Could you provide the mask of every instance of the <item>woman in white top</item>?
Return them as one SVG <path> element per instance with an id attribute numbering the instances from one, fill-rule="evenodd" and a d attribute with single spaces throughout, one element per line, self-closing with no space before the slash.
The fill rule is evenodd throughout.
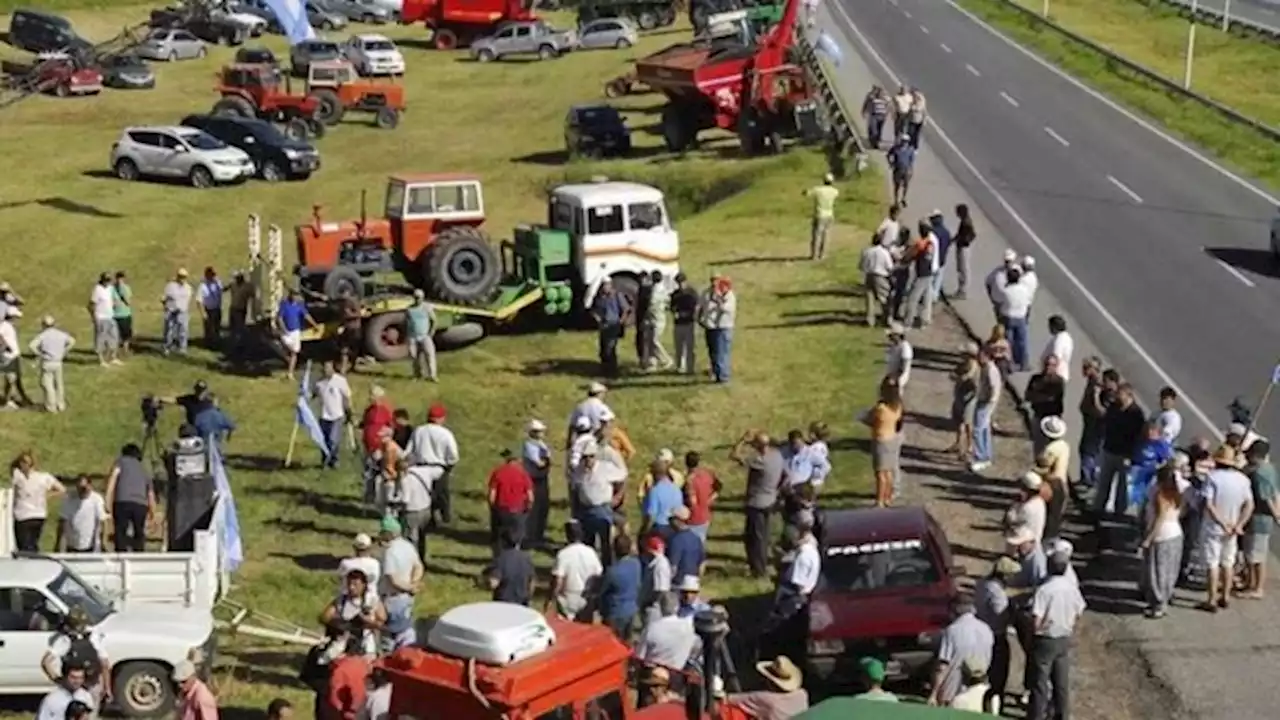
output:
<path id="1" fill-rule="evenodd" d="M 1140 546 L 1143 556 L 1143 568 L 1142 587 L 1148 603 L 1146 614 L 1148 618 L 1157 619 L 1164 617 L 1178 579 L 1182 561 L 1183 531 L 1180 520 L 1183 504 L 1182 492 L 1178 483 L 1178 475 L 1173 466 L 1167 465 L 1158 471 L 1153 499 L 1146 504 L 1145 511 L 1146 518 L 1144 536 Z"/>
<path id="2" fill-rule="evenodd" d="M 1027 472 L 1021 477 L 1018 501 L 1006 512 L 1005 523 L 1007 528 L 1015 528 L 1024 526 L 1030 530 L 1038 545 L 1043 539 L 1047 516 L 1047 504 L 1042 494 L 1043 479 L 1041 475 L 1035 472 Z"/>
<path id="3" fill-rule="evenodd" d="M 22 452 L 13 462 L 11 477 L 14 494 L 13 501 L 14 532 L 17 549 L 21 552 L 38 552 L 40 539 L 48 513 L 48 497 L 65 493 L 65 487 L 52 475 L 37 469 L 34 456 L 30 451 Z"/>
<path id="4" fill-rule="evenodd" d="M 366 656 L 375 656 L 378 650 L 378 632 L 386 623 L 386 612 L 375 590 L 369 583 L 369 578 L 362 570 L 354 569 L 347 573 L 345 586 L 338 595 L 325 609 L 320 618 L 322 624 L 336 632 L 357 635 Z"/>

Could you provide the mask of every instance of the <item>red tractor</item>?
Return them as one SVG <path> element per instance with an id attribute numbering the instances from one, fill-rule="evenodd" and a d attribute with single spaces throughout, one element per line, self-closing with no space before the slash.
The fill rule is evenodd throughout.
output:
<path id="1" fill-rule="evenodd" d="M 421 22 L 433 31 L 432 41 L 436 49 L 449 50 L 468 46 L 476 38 L 491 34 L 504 22 L 536 20 L 531 0 L 404 0 L 400 23 L 407 24 Z"/>
<path id="2" fill-rule="evenodd" d="M 692 148 L 700 131 L 716 127 L 737 133 L 744 153 L 751 156 L 767 151 L 780 153 L 784 136 L 799 135 L 811 140 L 821 132 L 817 119 L 817 104 L 804 69 L 792 57 L 797 11 L 801 0 L 787 0 L 781 20 L 758 39 L 744 22 L 742 32 L 732 37 L 701 37 L 690 43 L 678 44 L 636 61 L 634 81 L 666 95 L 668 102 L 662 113 L 661 129 L 667 148 L 676 153 Z"/>
<path id="3" fill-rule="evenodd" d="M 238 63 L 225 66 L 217 76 L 216 91 L 222 96 L 214 105 L 211 112 L 215 115 L 232 115 L 251 118 L 255 117 L 285 124 L 288 135 L 300 139 L 308 136 L 321 137 L 326 128 L 319 116 L 321 105 L 319 100 L 304 93 L 294 94 L 287 78 L 283 78 L 278 67 L 267 63 Z"/>
<path id="4" fill-rule="evenodd" d="M 333 299 L 349 290 L 359 297 L 368 296 L 371 283 L 380 274 L 397 271 L 412 285 L 423 289 L 434 299 L 460 305 L 482 305 L 493 299 L 502 275 L 501 257 L 480 226 L 485 220 L 482 187 L 478 177 L 461 174 L 425 174 L 390 176 L 386 192 L 385 217 L 369 220 L 363 209 L 359 221 L 324 222 L 317 205 L 312 222 L 295 228 L 299 264 L 296 271 L 305 287 Z"/>

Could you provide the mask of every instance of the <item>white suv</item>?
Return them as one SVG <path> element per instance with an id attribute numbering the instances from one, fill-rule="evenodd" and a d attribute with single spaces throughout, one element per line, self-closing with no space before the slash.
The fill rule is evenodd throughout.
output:
<path id="1" fill-rule="evenodd" d="M 111 160 L 114 175 L 125 180 L 135 180 L 143 176 L 186 178 L 193 187 L 206 188 L 218 183 L 229 183 L 246 179 L 255 173 L 254 163 L 244 151 L 230 146 L 197 129 L 179 126 L 163 127 L 142 127 L 126 128 L 117 142 L 112 145 Z"/>
<path id="2" fill-rule="evenodd" d="M 405 60 L 398 48 L 388 37 L 376 34 L 362 34 L 351 36 L 344 47 L 344 54 L 361 75 L 402 75 L 405 71 Z"/>

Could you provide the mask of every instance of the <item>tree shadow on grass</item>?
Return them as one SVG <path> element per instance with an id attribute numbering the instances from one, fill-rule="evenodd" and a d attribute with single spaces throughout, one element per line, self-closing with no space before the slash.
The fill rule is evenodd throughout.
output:
<path id="1" fill-rule="evenodd" d="M 826 288 L 798 291 L 779 292 L 774 294 L 777 299 L 816 298 L 860 298 L 866 296 L 861 288 L 842 287 L 838 288 Z"/>
<path id="2" fill-rule="evenodd" d="M 309 571 L 332 572 L 337 571 L 341 559 L 333 554 L 315 553 L 296 555 L 285 553 L 272 552 L 268 554 L 269 558 L 290 560 L 300 568 Z"/>
<path id="3" fill-rule="evenodd" d="M 572 158 L 566 149 L 540 151 L 516 157 L 509 159 L 513 163 L 555 167 L 576 163 L 587 165 L 592 162 L 611 161 L 642 160 L 667 156 L 671 154 L 662 146 L 651 146 L 633 147 L 629 152 L 603 156 L 598 158 L 586 157 Z"/>
<path id="4" fill-rule="evenodd" d="M 356 500 L 346 497 L 325 493 L 315 492 L 304 488 L 292 487 L 283 487 L 263 488 L 253 487 L 248 490 L 249 494 L 271 497 L 285 502 L 290 505 L 310 507 L 322 515 L 355 519 L 367 519 L 372 517 L 371 513 Z"/>
<path id="5" fill-rule="evenodd" d="M 301 469 L 297 465 L 287 468 L 283 465 L 283 458 L 277 455 L 231 453 L 223 456 L 223 460 L 226 467 L 233 470 L 264 472 L 283 470 L 296 470 Z"/>
<path id="6" fill-rule="evenodd" d="M 584 379 L 603 377 L 600 362 L 587 358 L 556 358 L 529 362 L 521 370 L 521 374 L 525 376 L 557 375 L 579 377 Z"/>
<path id="7" fill-rule="evenodd" d="M 721 259 L 710 263 L 714 267 L 723 267 L 752 264 L 783 263 L 807 261 L 811 259 L 806 255 L 784 255 L 762 256 L 746 256 Z"/>
<path id="8" fill-rule="evenodd" d="M 348 531 L 334 527 L 319 524 L 310 520 L 304 521 L 288 520 L 280 518 L 276 518 L 267 522 L 267 525 L 287 533 L 310 533 L 338 538 L 345 538 L 349 539 L 351 535 Z"/>
<path id="9" fill-rule="evenodd" d="M 55 196 L 22 201 L 0 202 L 0 211 L 28 206 L 38 206 L 73 214 L 106 219 L 119 219 L 125 216 L 116 212 L 105 210 L 93 205 L 82 203 L 60 196 Z"/>

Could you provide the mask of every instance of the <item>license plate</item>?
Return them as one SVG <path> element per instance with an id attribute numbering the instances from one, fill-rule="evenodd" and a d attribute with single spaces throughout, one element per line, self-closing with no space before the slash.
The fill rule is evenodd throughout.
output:
<path id="1" fill-rule="evenodd" d="M 903 667 L 901 661 L 890 660 L 885 665 L 886 674 L 893 676 L 897 675 L 901 675 L 903 671 Z"/>

